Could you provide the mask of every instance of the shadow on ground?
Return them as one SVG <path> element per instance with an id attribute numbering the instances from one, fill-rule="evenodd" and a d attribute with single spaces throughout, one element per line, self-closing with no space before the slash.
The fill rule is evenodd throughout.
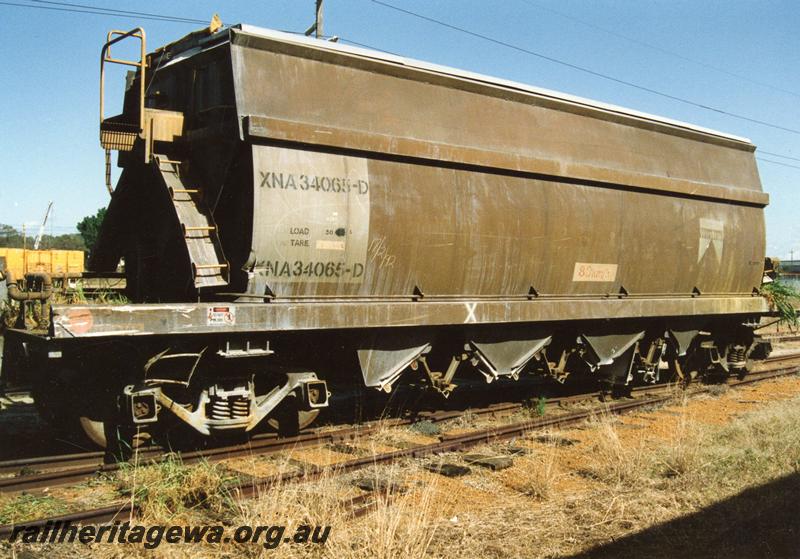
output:
<path id="1" fill-rule="evenodd" d="M 749 489 L 735 496 L 694 513 L 591 549 L 574 557 L 574 559 L 616 558 L 621 557 L 672 558 L 676 557 L 693 558 L 747 559 L 800 558 L 800 473 L 796 473 L 764 485 Z"/>

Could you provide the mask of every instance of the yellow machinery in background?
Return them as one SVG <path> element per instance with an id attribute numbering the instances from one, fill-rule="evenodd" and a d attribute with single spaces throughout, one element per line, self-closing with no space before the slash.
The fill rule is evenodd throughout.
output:
<path id="1" fill-rule="evenodd" d="M 0 259 L 5 259 L 5 268 L 12 272 L 15 277 L 20 278 L 29 273 L 42 272 L 50 274 L 53 279 L 64 278 L 80 278 L 84 270 L 85 252 L 80 250 L 30 250 L 15 248 L 0 248 Z"/>

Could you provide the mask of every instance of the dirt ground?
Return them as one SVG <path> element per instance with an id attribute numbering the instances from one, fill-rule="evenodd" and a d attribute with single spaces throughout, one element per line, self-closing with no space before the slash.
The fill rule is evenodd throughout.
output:
<path id="1" fill-rule="evenodd" d="M 784 471 L 758 471 L 756 449 L 733 449 L 753 453 L 752 470 L 725 472 L 738 477 L 715 485 L 714 464 L 704 463 L 703 444 L 716 435 L 728 436 L 724 431 L 754 414 L 783 406 L 800 407 L 800 378 L 795 376 L 731 390 L 720 389 L 721 395 L 699 397 L 650 411 L 614 418 L 600 417 L 584 426 L 555 433 L 547 442 L 517 441 L 516 445 L 531 448 L 530 454 L 516 460 L 512 468 L 499 472 L 477 472 L 484 494 L 462 497 L 462 492 L 452 490 L 448 504 L 453 520 L 436 536 L 430 554 L 445 556 L 449 547 L 457 545 L 462 554 L 465 547 L 484 556 L 500 557 L 569 556 L 800 557 L 800 529 L 797 500 L 788 497 L 800 493 L 799 462 Z M 789 447 L 800 443 L 796 433 L 772 433 Z M 708 508 L 727 511 L 725 515 L 707 513 Z M 675 526 L 682 526 L 680 537 L 662 537 L 679 531 Z M 715 546 L 705 548 L 697 544 L 712 540 Z M 476 485 L 477 479 L 464 478 L 464 484 Z M 758 508 L 750 509 L 751 501 L 758 501 Z M 660 535 L 653 547 L 652 534 Z M 747 461 L 738 467 L 749 469 Z"/>
<path id="2" fill-rule="evenodd" d="M 220 479 L 236 471 L 265 476 L 304 464 L 325 464 L 354 458 L 347 448 L 300 449 L 280 459 L 240 460 L 198 470 L 177 466 L 151 471 L 130 471 L 123 479 L 95 483 L 60 494 L 68 510 L 93 492 L 107 499 L 131 494 L 146 507 L 143 523 L 187 523 L 266 524 L 273 522 L 331 525 L 331 536 L 324 546 L 285 545 L 270 553 L 255 545 L 163 545 L 152 552 L 136 545 L 94 544 L 87 546 L 7 546 L 6 551 L 50 558 L 82 556 L 121 557 L 258 557 L 275 554 L 284 557 L 498 557 L 800 557 L 800 376 L 795 375 L 738 388 L 716 387 L 708 394 L 620 417 L 599 415 L 582 426 L 549 433 L 536 432 L 509 442 L 495 443 L 469 452 L 512 458 L 512 467 L 495 471 L 466 462 L 462 453 L 423 458 L 310 483 L 267 490 L 257 499 L 232 503 Z M 436 440 L 435 434 L 394 426 L 353 443 L 352 447 L 376 451 Z M 355 520 L 342 507 L 343 500 L 362 494 L 365 479 L 381 487 L 394 486 L 390 495 L 378 490 L 375 511 Z M 429 471 L 428 466 L 444 463 L 470 467 L 467 475 L 451 478 Z M 441 428 L 463 431 L 474 424 L 470 421 L 457 421 Z M 208 493 L 198 505 L 196 495 Z M 44 505 L 33 500 L 31 510 Z"/>

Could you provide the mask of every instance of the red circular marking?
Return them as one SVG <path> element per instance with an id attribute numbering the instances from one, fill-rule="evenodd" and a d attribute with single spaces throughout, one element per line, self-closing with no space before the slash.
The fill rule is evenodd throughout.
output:
<path id="1" fill-rule="evenodd" d="M 78 335 L 79 334 L 84 334 L 90 331 L 93 326 L 93 316 L 90 310 L 86 309 L 72 309 L 67 312 L 68 323 L 65 325 L 71 333 Z"/>

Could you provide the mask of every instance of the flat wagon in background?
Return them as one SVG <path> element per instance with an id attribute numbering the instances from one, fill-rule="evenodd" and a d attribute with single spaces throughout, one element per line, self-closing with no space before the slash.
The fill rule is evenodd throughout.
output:
<path id="1" fill-rule="evenodd" d="M 563 382 L 569 375 L 594 377 L 612 387 L 701 374 L 744 374 L 757 343 L 753 330 L 767 306 L 760 295 L 765 246 L 764 211 L 769 198 L 761 189 L 752 143 L 746 139 L 571 96 L 390 55 L 248 26 L 201 30 L 146 55 L 144 30 L 110 33 L 102 63 L 118 62 L 110 50 L 120 40 L 141 40 L 142 57 L 128 80 L 122 114 L 106 119 L 101 106 L 101 141 L 108 153 L 118 149 L 121 171 L 90 267 L 94 273 L 112 272 L 124 260 L 129 305 L 53 305 L 51 322 L 44 331 L 11 330 L 5 352 L 31 377 L 42 412 L 56 420 L 80 419 L 87 433 L 100 443 L 134 425 L 158 434 L 178 426 L 203 435 L 250 431 L 264 422 L 285 431 L 308 425 L 325 406 L 333 383 L 364 385 L 387 391 L 411 378 L 447 396 L 461 375 L 475 374 L 489 382 L 538 373 Z"/>

